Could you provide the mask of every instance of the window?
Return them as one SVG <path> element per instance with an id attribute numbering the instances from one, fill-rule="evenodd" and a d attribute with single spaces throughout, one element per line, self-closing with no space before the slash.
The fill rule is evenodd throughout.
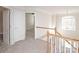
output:
<path id="1" fill-rule="evenodd" d="M 75 31 L 75 20 L 74 16 L 64 16 L 66 17 L 62 17 L 62 29 L 64 30 L 68 30 Z"/>

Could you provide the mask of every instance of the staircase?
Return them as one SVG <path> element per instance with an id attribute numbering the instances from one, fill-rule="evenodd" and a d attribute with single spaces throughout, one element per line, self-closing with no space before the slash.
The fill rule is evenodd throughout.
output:
<path id="1" fill-rule="evenodd" d="M 46 30 L 44 29 L 48 29 L 56 31 L 55 32 L 55 34 L 51 34 L 48 30 L 47 32 L 47 36 L 46 34 L 47 40 L 47 52 L 50 53 L 78 53 L 79 51 L 79 40 L 75 39 L 70 39 L 72 38 L 62 36 L 61 34 L 57 32 L 56 28 L 52 28 L 40 27 L 35 27 L 37 28 Z"/>

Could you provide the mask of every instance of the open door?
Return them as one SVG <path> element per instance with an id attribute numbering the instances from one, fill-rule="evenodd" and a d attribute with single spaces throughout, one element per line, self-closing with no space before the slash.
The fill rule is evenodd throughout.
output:
<path id="1" fill-rule="evenodd" d="M 26 13 L 26 39 L 35 39 L 35 13 Z"/>
<path id="2" fill-rule="evenodd" d="M 10 11 L 7 9 L 3 11 L 3 41 L 4 43 L 9 45 L 10 43 L 10 37 L 9 39 L 10 35 L 10 31 L 9 27 L 11 26 L 9 26 L 10 22 L 9 24 L 10 20 Z"/>

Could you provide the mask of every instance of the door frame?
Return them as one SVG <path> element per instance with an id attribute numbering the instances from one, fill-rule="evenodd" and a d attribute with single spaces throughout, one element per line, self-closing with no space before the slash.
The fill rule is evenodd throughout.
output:
<path id="1" fill-rule="evenodd" d="M 28 12 L 25 13 L 25 39 L 27 39 L 26 33 L 27 33 L 26 20 L 27 18 L 26 18 L 26 14 L 28 14 Z M 34 13 L 34 40 L 35 40 L 35 17 L 36 17 L 36 13 L 32 12 L 31 13 Z M 30 13 L 30 12 L 29 12 Z"/>

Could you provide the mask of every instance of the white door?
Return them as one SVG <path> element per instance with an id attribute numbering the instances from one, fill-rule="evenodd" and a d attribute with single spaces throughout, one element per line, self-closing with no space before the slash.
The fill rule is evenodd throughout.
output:
<path id="1" fill-rule="evenodd" d="M 7 44 L 11 44 L 10 43 L 9 35 L 10 36 L 9 30 L 10 32 L 9 27 L 9 21 L 10 17 L 9 13 L 10 15 L 9 10 L 4 10 L 3 13 L 3 42 Z"/>

